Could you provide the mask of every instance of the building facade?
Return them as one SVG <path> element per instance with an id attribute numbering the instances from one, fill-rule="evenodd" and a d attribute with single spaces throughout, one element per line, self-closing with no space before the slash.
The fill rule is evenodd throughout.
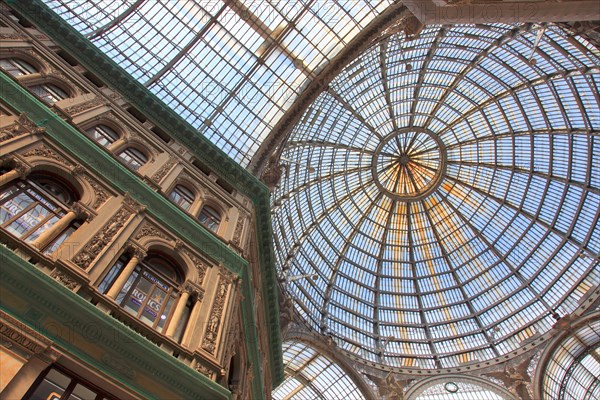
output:
<path id="1" fill-rule="evenodd" d="M 80 398 L 267 398 L 278 378 L 270 359 L 278 359 L 269 347 L 280 339 L 264 334 L 273 323 L 273 301 L 262 301 L 266 285 L 257 230 L 257 209 L 253 200 L 214 172 L 209 163 L 173 137 L 168 130 L 151 121 L 152 114 L 128 103 L 122 94 L 108 86 L 24 18 L 3 4 L 0 19 L 1 106 L 0 110 L 2 285 L 2 340 L 1 381 L 2 399 L 56 399 L 71 395 Z"/>

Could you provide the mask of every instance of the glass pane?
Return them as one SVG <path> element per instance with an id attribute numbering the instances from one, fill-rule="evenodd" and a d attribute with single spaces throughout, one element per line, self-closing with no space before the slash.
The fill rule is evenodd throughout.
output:
<path id="1" fill-rule="evenodd" d="M 140 307 L 146 300 L 151 289 L 152 284 L 144 278 L 141 278 L 137 285 L 135 286 L 128 299 L 124 306 L 126 310 L 136 315 Z"/>
<path id="2" fill-rule="evenodd" d="M 156 329 L 160 330 L 164 327 L 165 323 L 166 322 L 169 315 L 172 307 L 175 301 L 175 297 L 171 296 L 168 301 L 162 313 L 161 314 L 159 322 Z M 177 331 L 174 337 L 178 337 Z M 182 319 L 186 318 L 184 314 L 184 316 Z M 186 308 L 186 313 L 188 309 L 189 308 Z M 179 325 L 178 328 L 179 330 Z"/>
<path id="3" fill-rule="evenodd" d="M 28 400 L 59 400 L 67 387 L 71 381 L 71 379 L 65 375 L 53 369 L 50 371 L 31 396 L 28 397 Z"/>
<path id="4" fill-rule="evenodd" d="M 80 384 L 77 384 L 73 390 L 72 394 L 68 397 L 68 400 L 95 400 L 97 394 L 91 390 L 84 386 Z"/>
<path id="5" fill-rule="evenodd" d="M 127 280 L 125 284 L 118 295 L 115 301 L 119 304 L 121 304 L 123 300 L 131 288 L 132 285 L 135 281 L 139 273 L 138 271 L 134 271 L 130 277 Z"/>
<path id="6" fill-rule="evenodd" d="M 112 285 L 114 281 L 125 264 L 126 260 L 124 258 L 120 258 L 112 267 L 109 272 L 104 278 L 101 283 L 98 287 L 99 292 L 105 294 Z"/>
<path id="7" fill-rule="evenodd" d="M 3 204 L 1 208 L 0 221 L 3 223 L 7 221 L 13 217 L 19 214 L 34 201 L 25 193 L 20 193 L 20 194 L 9 200 Z M 14 187 L 13 191 L 15 192 L 19 189 L 15 188 Z"/>
<path id="8" fill-rule="evenodd" d="M 49 210 L 42 206 L 38 204 L 27 212 L 22 215 L 16 220 L 11 223 L 7 228 L 8 231 L 14 234 L 19 237 L 32 230 L 41 222 L 47 218 L 49 214 Z M 40 229 L 38 235 L 44 230 L 52 225 L 46 225 Z"/>
<path id="9" fill-rule="evenodd" d="M 147 322 L 145 323 L 153 324 L 156 319 L 157 318 L 167 293 L 156 286 L 149 296 L 148 302 L 145 306 L 141 316 L 142 321 Z"/>

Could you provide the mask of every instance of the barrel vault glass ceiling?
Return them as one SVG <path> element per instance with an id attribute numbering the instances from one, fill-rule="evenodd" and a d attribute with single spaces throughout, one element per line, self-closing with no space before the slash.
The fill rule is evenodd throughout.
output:
<path id="1" fill-rule="evenodd" d="M 123 1 L 101 0 L 46 0 L 49 6 L 195 127 L 243 166 L 247 166 L 255 152 L 272 128 L 302 90 L 318 73 L 360 30 L 389 5 L 391 1 L 374 1 L 346 0 L 320 1 L 166 0 L 129 0 Z"/>
<path id="2" fill-rule="evenodd" d="M 442 368 L 495 358 L 512 352 L 522 344 L 550 330 L 556 319 L 573 311 L 587 291 L 600 282 L 600 95 L 600 53 L 593 45 L 551 24 L 430 26 L 410 41 L 401 33 L 384 38 L 348 64 L 306 111 L 284 145 L 285 174 L 272 199 L 277 269 L 296 308 L 312 328 L 334 338 L 340 350 L 357 359 L 402 368 Z M 247 167 L 262 142 L 306 86 L 369 23 L 394 2 L 390 1 L 241 1 L 131 0 L 119 2 L 95 0 L 46 0 L 47 4 L 241 165 Z"/>

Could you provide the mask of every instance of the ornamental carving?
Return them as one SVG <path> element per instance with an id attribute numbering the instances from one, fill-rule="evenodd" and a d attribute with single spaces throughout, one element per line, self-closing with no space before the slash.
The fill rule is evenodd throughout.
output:
<path id="1" fill-rule="evenodd" d="M 195 370 L 211 379 L 212 379 L 213 375 L 213 372 L 207 367 L 202 364 L 198 363 L 195 367 Z"/>
<path id="2" fill-rule="evenodd" d="M 41 337 L 28 327 L 25 325 L 11 318 L 6 318 L 8 323 L 4 322 L 4 312 L 3 317 L 0 321 L 0 336 L 7 341 L 18 345 L 32 353 L 40 353 L 47 347 L 36 342 L 35 339 L 42 341 L 48 340 Z M 28 336 L 34 337 L 33 339 L 29 337 Z"/>
<path id="3" fill-rule="evenodd" d="M 233 244 L 239 247 L 241 247 L 241 239 L 244 223 L 246 217 L 242 212 L 238 217 L 232 240 Z"/>
<path id="4" fill-rule="evenodd" d="M 162 231 L 160 230 L 153 224 L 146 222 L 142 226 L 137 232 L 133 238 L 138 241 L 143 238 L 151 236 L 158 237 L 170 242 L 173 239 L 167 235 Z"/>
<path id="5" fill-rule="evenodd" d="M 5 141 L 24 134 L 28 133 L 37 134 L 44 133 L 46 129 L 38 126 L 32 121 L 28 117 L 25 113 L 21 113 L 17 121 L 13 124 L 0 130 L 0 142 Z"/>
<path id="6" fill-rule="evenodd" d="M 154 182 L 159 183 L 165 176 L 173 167 L 176 163 L 175 159 L 170 158 L 151 178 Z"/>
<path id="7" fill-rule="evenodd" d="M 371 375 L 366 373 L 364 375 L 370 379 L 376 386 L 379 394 L 383 398 L 391 400 L 403 400 L 405 397 L 404 390 L 414 379 L 410 378 L 404 379 L 398 379 L 391 371 L 383 378 L 375 375 Z"/>
<path id="8" fill-rule="evenodd" d="M 228 279 L 224 276 L 220 274 L 219 282 L 213 306 L 210 314 L 202 348 L 211 354 L 215 355 L 217 337 L 219 332 L 221 319 L 229 285 Z"/>
<path id="9" fill-rule="evenodd" d="M 92 188 L 95 196 L 95 200 L 92 206 L 93 209 L 97 209 L 101 205 L 108 199 L 109 195 L 106 190 L 93 179 L 86 175 L 84 175 L 83 178 Z"/>
<path id="10" fill-rule="evenodd" d="M 82 103 L 67 107 L 63 109 L 66 113 L 71 114 L 77 114 L 81 112 L 104 104 L 105 100 L 102 97 L 98 96 L 93 99 Z"/>
<path id="11" fill-rule="evenodd" d="M 64 286 L 71 290 L 74 290 L 78 285 L 78 283 L 72 278 L 61 271 L 54 271 L 51 275 L 52 279 L 53 278 Z"/>
<path id="12" fill-rule="evenodd" d="M 129 195 L 129 193 L 125 193 L 124 197 L 123 204 L 131 209 L 136 213 L 139 213 L 145 210 L 146 206 L 143 205 L 138 202 Z"/>
<path id="13" fill-rule="evenodd" d="M 23 34 L 19 33 L 0 33 L 0 39 L 5 39 L 9 40 L 14 39 L 24 39 L 28 38 Z"/>
<path id="14" fill-rule="evenodd" d="M 207 267 L 200 259 L 190 252 L 189 251 L 185 251 L 185 253 L 190 259 L 193 263 L 197 271 L 198 276 L 197 281 L 198 284 L 201 285 L 203 281 L 206 274 L 207 268 Z"/>
<path id="15" fill-rule="evenodd" d="M 119 211 L 107 225 L 91 239 L 89 243 L 71 260 L 82 269 L 86 269 L 99 254 L 111 241 L 115 235 L 123 226 L 132 214 L 132 212 L 124 208 Z"/>
<path id="16" fill-rule="evenodd" d="M 68 161 L 63 157 L 58 154 L 53 150 L 44 145 L 35 148 L 28 151 L 23 154 L 24 157 L 36 157 L 47 158 L 55 160 L 69 167 L 73 165 L 72 163 Z"/>

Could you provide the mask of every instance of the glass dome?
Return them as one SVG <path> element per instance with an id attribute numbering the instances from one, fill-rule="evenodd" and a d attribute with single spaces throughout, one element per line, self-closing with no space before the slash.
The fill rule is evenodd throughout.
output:
<path id="1" fill-rule="evenodd" d="M 551 329 L 557 319 L 573 311 L 584 294 L 599 281 L 600 240 L 600 97 L 600 53 L 595 47 L 553 25 L 507 25 L 429 26 L 416 39 L 407 41 L 403 33 L 388 36 L 351 61 L 310 106 L 293 129 L 281 153 L 285 174 L 272 198 L 273 222 L 278 270 L 287 292 L 295 301 L 295 307 L 313 328 L 334 338 L 342 350 L 360 360 L 402 368 L 446 368 L 497 358 L 513 351 Z"/>

